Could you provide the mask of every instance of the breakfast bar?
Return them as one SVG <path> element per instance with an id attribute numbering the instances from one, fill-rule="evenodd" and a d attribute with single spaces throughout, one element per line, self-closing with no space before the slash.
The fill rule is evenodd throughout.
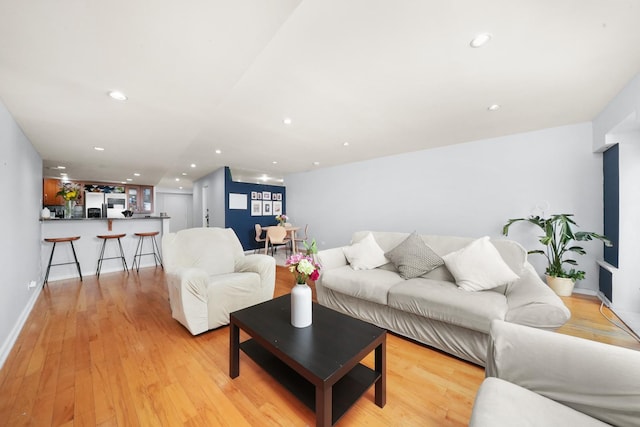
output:
<path id="1" fill-rule="evenodd" d="M 160 247 L 162 235 L 170 231 L 170 217 L 164 216 L 133 217 L 129 218 L 99 218 L 41 219 L 41 240 L 42 244 L 41 259 L 41 285 L 49 261 L 52 245 L 44 241 L 45 238 L 53 238 L 77 236 L 81 238 L 74 241 L 75 250 L 83 276 L 95 275 L 102 242 L 97 235 L 125 234 L 121 241 L 128 266 L 132 264 L 139 238 L 133 233 L 145 233 L 158 232 L 157 242 Z M 47 280 L 51 281 L 78 277 L 78 272 L 74 264 L 52 267 Z M 70 245 L 57 246 L 54 254 L 53 263 L 62 263 L 73 260 L 74 256 Z M 113 261 L 104 263 L 101 270 L 101 274 L 123 270 L 122 264 Z M 154 257 L 143 257 L 138 260 L 140 268 L 155 266 Z M 106 251 L 108 256 L 116 255 L 117 248 L 107 246 Z"/>

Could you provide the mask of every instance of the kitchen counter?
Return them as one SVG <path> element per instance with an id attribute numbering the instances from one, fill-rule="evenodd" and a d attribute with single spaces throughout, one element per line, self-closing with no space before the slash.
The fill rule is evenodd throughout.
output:
<path id="1" fill-rule="evenodd" d="M 41 218 L 40 221 L 95 221 L 116 220 L 131 220 L 154 219 L 170 219 L 170 216 L 153 216 L 137 217 L 133 217 L 125 218 L 126 217 L 118 218 Z"/>
<path id="2" fill-rule="evenodd" d="M 160 248 L 163 234 L 170 232 L 170 217 L 162 216 L 152 216 L 146 217 L 136 216 L 129 218 L 63 218 L 41 219 L 41 239 L 42 243 L 40 285 L 42 283 L 51 252 L 52 243 L 43 242 L 45 238 L 80 236 L 79 240 L 75 241 L 74 245 L 83 276 L 95 275 L 99 255 L 103 239 L 98 239 L 96 235 L 115 234 L 127 234 L 121 240 L 127 264 L 130 269 L 139 239 L 134 233 L 159 231 L 156 240 Z M 74 264 L 51 267 L 49 281 L 78 277 Z M 69 244 L 58 244 L 54 255 L 53 264 L 73 261 L 73 255 Z M 122 271 L 122 266 L 119 260 L 105 260 L 101 270 L 101 275 L 111 272 Z M 107 242 L 104 256 L 119 256 L 117 245 L 112 242 Z M 153 256 L 144 256 L 140 258 L 142 268 L 155 265 Z M 151 252 L 151 243 L 150 239 L 145 239 L 143 253 Z"/>

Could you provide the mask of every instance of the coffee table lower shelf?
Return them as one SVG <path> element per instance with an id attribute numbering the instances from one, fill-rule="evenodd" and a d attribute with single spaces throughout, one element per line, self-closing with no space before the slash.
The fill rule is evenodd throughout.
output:
<path id="1" fill-rule="evenodd" d="M 293 369 L 265 349 L 252 339 L 240 343 L 240 348 L 253 360 L 309 408 L 315 412 L 315 397 L 316 389 L 314 385 L 299 374 Z M 334 384 L 332 388 L 332 424 L 336 423 L 357 400 L 380 378 L 381 374 L 362 364 L 357 364 L 353 369 Z"/>

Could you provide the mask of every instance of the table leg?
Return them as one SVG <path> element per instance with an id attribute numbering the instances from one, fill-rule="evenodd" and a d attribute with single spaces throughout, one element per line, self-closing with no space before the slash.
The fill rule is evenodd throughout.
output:
<path id="1" fill-rule="evenodd" d="M 239 327 L 235 323 L 231 322 L 230 325 L 230 335 L 229 373 L 230 378 L 236 378 L 239 374 L 239 353 L 240 349 L 239 340 Z"/>
<path id="2" fill-rule="evenodd" d="M 292 253 L 295 254 L 297 253 L 296 241 L 295 240 L 296 234 L 295 230 L 291 230 L 291 239 L 292 249 Z"/>
<path id="3" fill-rule="evenodd" d="M 332 386 L 321 385 L 316 386 L 316 400 L 315 404 L 316 420 L 316 427 L 327 427 L 332 426 Z"/>
<path id="4" fill-rule="evenodd" d="M 375 403 L 381 408 L 385 406 L 386 402 L 386 334 L 385 334 L 382 342 L 375 350 L 375 370 L 381 374 L 380 378 L 376 381 L 375 386 Z"/>

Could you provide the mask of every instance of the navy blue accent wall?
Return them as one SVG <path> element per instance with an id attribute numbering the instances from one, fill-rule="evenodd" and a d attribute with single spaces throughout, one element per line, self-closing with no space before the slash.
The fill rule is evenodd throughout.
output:
<path id="1" fill-rule="evenodd" d="M 612 247 L 604 247 L 604 260 L 609 264 L 618 268 L 619 218 L 619 146 L 616 144 L 603 153 L 603 167 L 604 185 L 603 189 L 604 221 L 604 233 L 613 243 Z"/>
<path id="2" fill-rule="evenodd" d="M 603 267 L 599 267 L 599 289 L 602 294 L 607 298 L 610 303 L 613 303 L 612 298 L 612 273 Z"/>
<path id="3" fill-rule="evenodd" d="M 266 192 L 282 194 L 282 213 L 286 213 L 286 187 L 282 186 L 269 185 L 238 182 L 233 181 L 230 169 L 225 166 L 225 227 L 233 229 L 238 237 L 244 249 L 249 250 L 259 247 L 264 247 L 264 243 L 258 244 L 255 240 L 255 223 L 259 224 L 263 226 L 276 225 L 275 215 L 271 214 L 266 216 L 252 216 L 251 213 L 252 192 L 261 193 Z M 247 198 L 247 210 L 229 209 L 229 193 L 240 194 L 245 194 Z"/>

